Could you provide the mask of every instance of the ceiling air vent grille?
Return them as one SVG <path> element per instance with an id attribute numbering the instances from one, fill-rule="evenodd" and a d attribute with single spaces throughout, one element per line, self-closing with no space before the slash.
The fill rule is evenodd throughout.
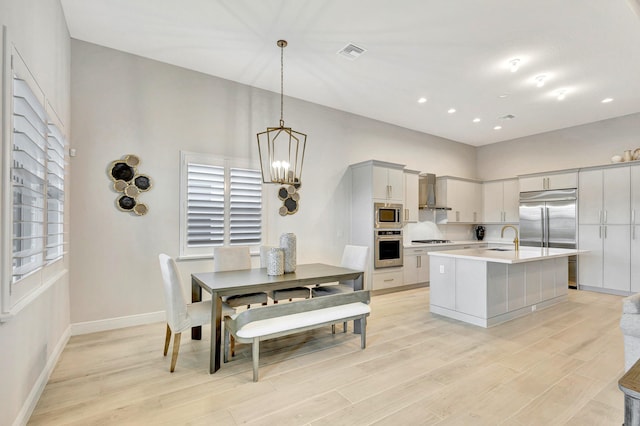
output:
<path id="1" fill-rule="evenodd" d="M 515 117 L 516 116 L 512 114 L 509 114 L 505 115 L 501 117 L 500 118 L 500 119 L 507 120 L 514 119 Z"/>
<path id="2" fill-rule="evenodd" d="M 336 53 L 350 60 L 355 60 L 367 50 L 351 43 L 350 43 Z"/>

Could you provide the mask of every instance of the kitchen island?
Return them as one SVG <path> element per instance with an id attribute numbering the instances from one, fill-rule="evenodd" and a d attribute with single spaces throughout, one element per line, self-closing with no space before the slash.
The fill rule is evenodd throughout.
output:
<path id="1" fill-rule="evenodd" d="M 578 254 L 580 250 L 547 248 L 521 247 L 519 251 L 509 248 L 476 248 L 430 252 L 430 312 L 484 327 L 489 327 L 566 300 L 568 292 L 568 257 Z"/>

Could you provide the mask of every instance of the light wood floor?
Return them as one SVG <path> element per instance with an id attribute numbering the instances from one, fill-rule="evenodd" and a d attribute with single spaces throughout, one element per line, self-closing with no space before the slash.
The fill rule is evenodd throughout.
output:
<path id="1" fill-rule="evenodd" d="M 52 375 L 29 423 L 51 425 L 232 425 L 248 423 L 252 425 L 556 425 L 620 425 L 623 421 L 623 395 L 616 385 L 623 372 L 623 343 L 619 326 L 621 297 L 571 290 L 569 301 L 486 330 L 429 313 L 427 287 L 373 297 L 366 349 L 361 351 L 359 336 L 350 333 L 331 335 L 330 327 L 266 343 L 261 346 L 260 382 L 252 383 L 249 346 L 239 347 L 237 358 L 212 376 L 208 374 L 208 339 L 193 342 L 185 335 L 175 373 L 168 373 L 169 359 L 162 356 L 165 324 L 156 324 L 72 337 Z"/>

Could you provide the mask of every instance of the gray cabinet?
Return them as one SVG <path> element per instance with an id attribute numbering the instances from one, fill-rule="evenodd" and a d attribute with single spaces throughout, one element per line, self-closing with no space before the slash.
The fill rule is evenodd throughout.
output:
<path id="1" fill-rule="evenodd" d="M 460 178 L 450 177 L 438 177 L 436 183 L 436 196 L 438 200 L 438 204 L 452 208 L 447 213 L 447 223 L 477 223 L 482 221 L 482 184 L 479 182 Z"/>
<path id="2" fill-rule="evenodd" d="M 515 223 L 519 221 L 519 185 L 517 179 L 507 179 L 509 180 L 491 181 L 487 181 L 482 184 L 483 194 L 483 217 L 482 219 L 484 223 Z"/>
<path id="3" fill-rule="evenodd" d="M 519 177 L 519 192 L 537 191 L 552 189 L 577 188 L 577 172 L 562 172 L 560 173 L 536 174 L 537 175 L 523 176 Z"/>
<path id="4" fill-rule="evenodd" d="M 404 169 L 404 203 L 403 222 L 417 222 L 419 219 L 419 171 Z"/>

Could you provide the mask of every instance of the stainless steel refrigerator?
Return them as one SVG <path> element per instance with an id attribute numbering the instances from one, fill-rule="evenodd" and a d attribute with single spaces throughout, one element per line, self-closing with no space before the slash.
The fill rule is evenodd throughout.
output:
<path id="1" fill-rule="evenodd" d="M 555 190 L 524 192 L 520 193 L 520 205 L 519 209 L 520 223 L 520 246 L 563 248 L 575 249 L 577 245 L 576 237 L 577 233 L 576 219 L 577 215 L 577 202 L 576 189 L 561 189 Z M 569 261 L 569 287 L 576 288 L 576 256 L 570 256 Z"/>

